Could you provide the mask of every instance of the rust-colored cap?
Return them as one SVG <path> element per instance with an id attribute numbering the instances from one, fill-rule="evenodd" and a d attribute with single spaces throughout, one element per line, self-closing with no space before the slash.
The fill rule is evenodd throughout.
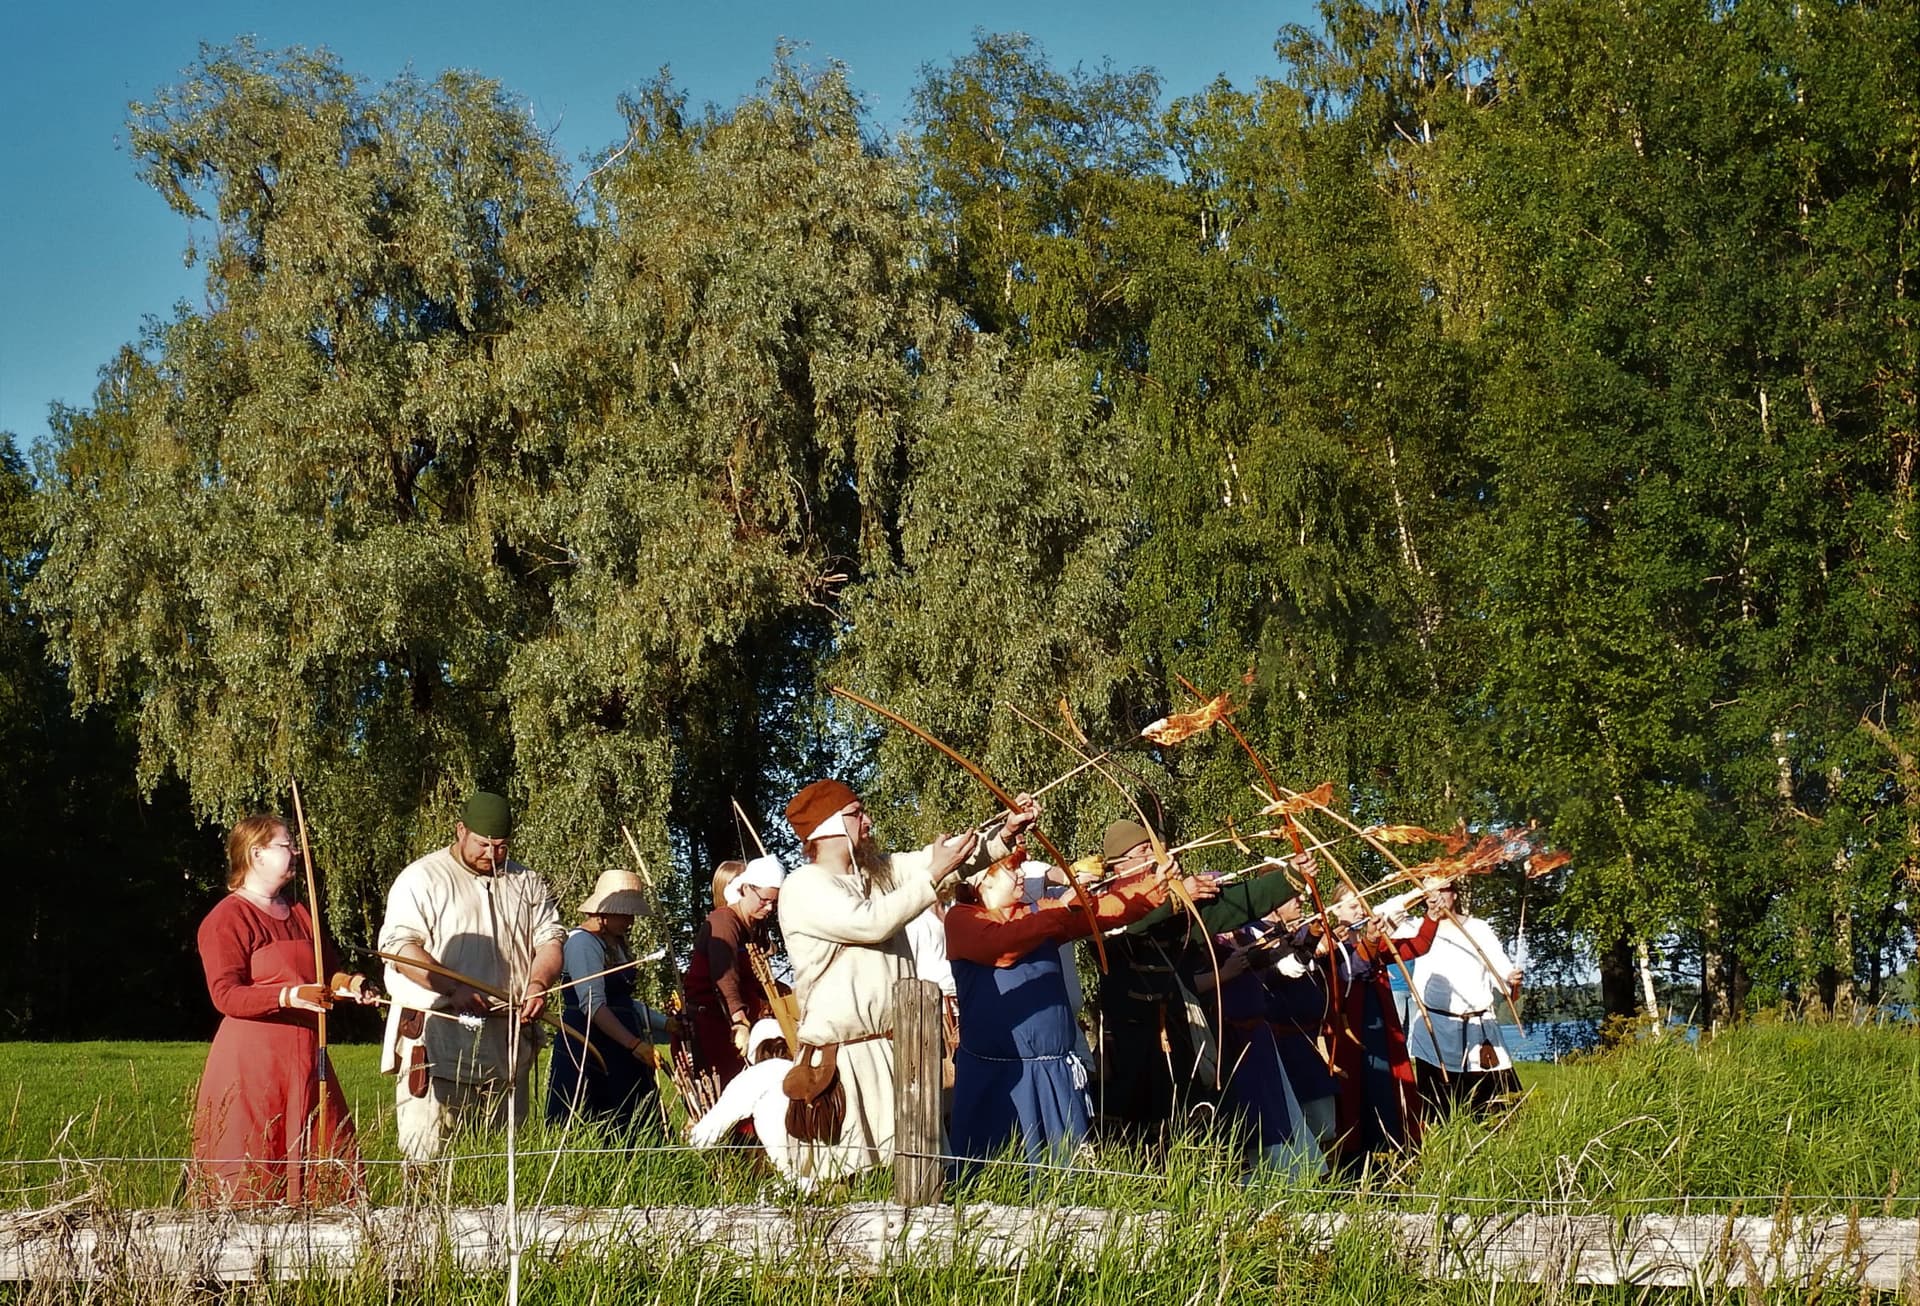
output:
<path id="1" fill-rule="evenodd" d="M 845 783 L 835 779 L 821 779 L 807 785 L 790 800 L 785 809 L 786 818 L 798 837 L 804 842 L 826 820 L 849 805 L 860 801 L 859 796 Z"/>

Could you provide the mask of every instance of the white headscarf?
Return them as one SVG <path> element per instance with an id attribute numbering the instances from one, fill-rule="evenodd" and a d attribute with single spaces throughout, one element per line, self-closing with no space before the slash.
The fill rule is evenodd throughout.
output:
<path id="1" fill-rule="evenodd" d="M 768 855 L 755 858 L 747 862 L 744 870 L 727 885 L 724 891 L 724 900 L 731 905 L 739 901 L 745 887 L 750 886 L 763 889 L 779 889 L 785 879 L 785 871 L 778 859 Z"/>
<path id="2" fill-rule="evenodd" d="M 748 1060 L 754 1059 L 768 1042 L 779 1042 L 785 1048 L 784 1034 L 777 1020 L 770 1018 L 763 1018 L 751 1026 L 748 1037 Z"/>

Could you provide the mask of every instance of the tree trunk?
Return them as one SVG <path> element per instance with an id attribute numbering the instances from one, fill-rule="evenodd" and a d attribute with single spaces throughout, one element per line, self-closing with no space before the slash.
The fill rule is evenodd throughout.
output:
<path id="1" fill-rule="evenodd" d="M 1811 931 L 1803 922 L 1793 927 L 1793 951 L 1795 980 L 1802 1003 L 1808 1005 L 1809 1014 L 1820 1015 L 1827 1009 L 1827 998 L 1822 982 L 1822 971 L 1815 959 L 1815 947 Z M 1776 789 L 1786 815 L 1790 820 L 1795 814 L 1795 792 L 1790 760 L 1787 754 L 1788 736 L 1784 726 L 1776 726 L 1772 733 L 1777 768 Z"/>
<path id="2" fill-rule="evenodd" d="M 1717 1029 L 1728 1010 L 1723 991 L 1723 976 L 1724 956 L 1722 950 L 1719 906 L 1710 898 L 1703 908 L 1701 925 L 1702 947 L 1700 978 L 1699 1023 L 1710 1031 Z"/>
<path id="3" fill-rule="evenodd" d="M 1830 883 L 1833 903 L 1832 926 L 1832 959 L 1828 967 L 1831 984 L 1823 987 L 1823 999 L 1831 1011 L 1843 1017 L 1850 1017 L 1855 1000 L 1853 977 L 1853 919 L 1850 906 L 1851 892 L 1850 854 L 1844 842 L 1834 853 Z M 1837 765 L 1829 770 L 1830 790 L 1837 794 L 1845 777 Z"/>
<path id="4" fill-rule="evenodd" d="M 1639 978 L 1645 1015 L 1652 1021 L 1656 1037 L 1665 1031 L 1656 994 L 1648 944 L 1643 937 L 1634 940 L 1634 957 Z"/>
<path id="5" fill-rule="evenodd" d="M 1826 968 L 1832 984 L 1823 987 L 1823 999 L 1831 1011 L 1840 1016 L 1850 1016 L 1855 1000 L 1853 976 L 1853 916 L 1846 902 L 1847 875 L 1849 860 L 1847 852 L 1843 849 L 1835 853 L 1833 887 L 1835 901 L 1832 919 L 1832 943 L 1834 959 Z"/>
<path id="6" fill-rule="evenodd" d="M 1821 968 L 1814 960 L 1814 945 L 1811 930 L 1803 923 L 1792 928 L 1795 983 L 1797 994 L 1806 1015 L 1816 1018 L 1823 1017 L 1827 1009 L 1821 983 Z"/>
<path id="7" fill-rule="evenodd" d="M 1602 952 L 1599 959 L 1601 995 L 1605 1016 L 1631 1018 L 1637 1009 L 1634 991 L 1632 945 L 1628 938 L 1623 934 Z"/>

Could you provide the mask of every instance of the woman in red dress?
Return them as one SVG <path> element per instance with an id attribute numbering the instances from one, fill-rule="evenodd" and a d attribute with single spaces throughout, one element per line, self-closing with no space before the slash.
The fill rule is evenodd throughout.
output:
<path id="1" fill-rule="evenodd" d="M 242 820 L 227 837 L 229 895 L 207 915 L 197 934 L 211 1000 L 224 1017 L 213 1041 L 195 1106 L 190 1190 L 196 1204 L 330 1204 L 356 1197 L 363 1187 L 355 1132 L 338 1084 L 317 1053 L 317 1014 L 330 1008 L 335 995 L 371 1003 L 360 976 L 335 975 L 325 984 L 316 976 L 312 926 L 307 907 L 287 898 L 297 856 L 286 824 L 274 815 L 255 815 Z"/>

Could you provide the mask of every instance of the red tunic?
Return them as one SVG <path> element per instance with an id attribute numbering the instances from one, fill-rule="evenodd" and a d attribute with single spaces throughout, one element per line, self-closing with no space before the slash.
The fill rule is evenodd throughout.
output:
<path id="1" fill-rule="evenodd" d="M 997 968 L 1009 968 L 1044 943 L 1062 944 L 1090 936 L 1096 919 L 1102 931 L 1122 927 L 1142 918 L 1165 900 L 1164 889 L 1158 885 L 1127 884 L 1092 896 L 1096 916 L 1090 920 L 1073 897 L 1047 898 L 1034 905 L 1023 901 L 998 909 L 958 902 L 948 909 L 945 919 L 948 957 Z"/>
<path id="2" fill-rule="evenodd" d="M 697 1069 L 712 1072 L 722 1085 L 730 1082 L 746 1065 L 731 1039 L 735 1014 L 742 1015 L 749 1024 L 771 1013 L 753 970 L 747 947 L 752 931 L 731 907 L 723 906 L 712 911 L 697 933 L 683 984 L 693 1031 L 692 1055 Z"/>
<path id="3" fill-rule="evenodd" d="M 1431 947 L 1438 921 L 1427 916 L 1416 935 L 1405 939 L 1381 938 L 1371 944 L 1371 967 L 1367 978 L 1341 984 L 1337 1004 L 1330 1002 L 1326 1030 L 1338 1086 L 1336 1110 L 1340 1152 L 1349 1164 L 1359 1166 L 1382 1141 L 1409 1148 L 1417 1147 L 1422 1137 L 1421 1101 L 1405 1037 L 1394 1002 L 1388 970 L 1394 953 L 1403 961 L 1419 956 Z M 1385 1087 L 1366 1072 L 1369 1054 L 1384 1057 L 1391 1075 L 1391 1101 L 1370 1101 L 1368 1095 Z M 1368 1027 L 1367 996 L 1372 995 L 1381 1019 L 1381 1046 L 1365 1047 L 1362 1032 Z M 1394 1136 L 1384 1140 L 1375 1136 L 1381 1127 Z M 1380 1127 L 1368 1128 L 1367 1116 L 1382 1122 Z"/>
<path id="4" fill-rule="evenodd" d="M 295 903 L 287 920 L 277 920 L 235 893 L 211 910 L 198 931 L 198 944 L 212 1001 L 224 1018 L 214 1038 L 195 1104 L 190 1191 L 198 1204 L 332 1204 L 358 1195 L 363 1183 L 355 1132 L 339 1087 L 329 1068 L 321 1097 L 315 1013 L 279 1007 L 282 986 L 316 983 L 310 918 L 304 905 Z"/>

